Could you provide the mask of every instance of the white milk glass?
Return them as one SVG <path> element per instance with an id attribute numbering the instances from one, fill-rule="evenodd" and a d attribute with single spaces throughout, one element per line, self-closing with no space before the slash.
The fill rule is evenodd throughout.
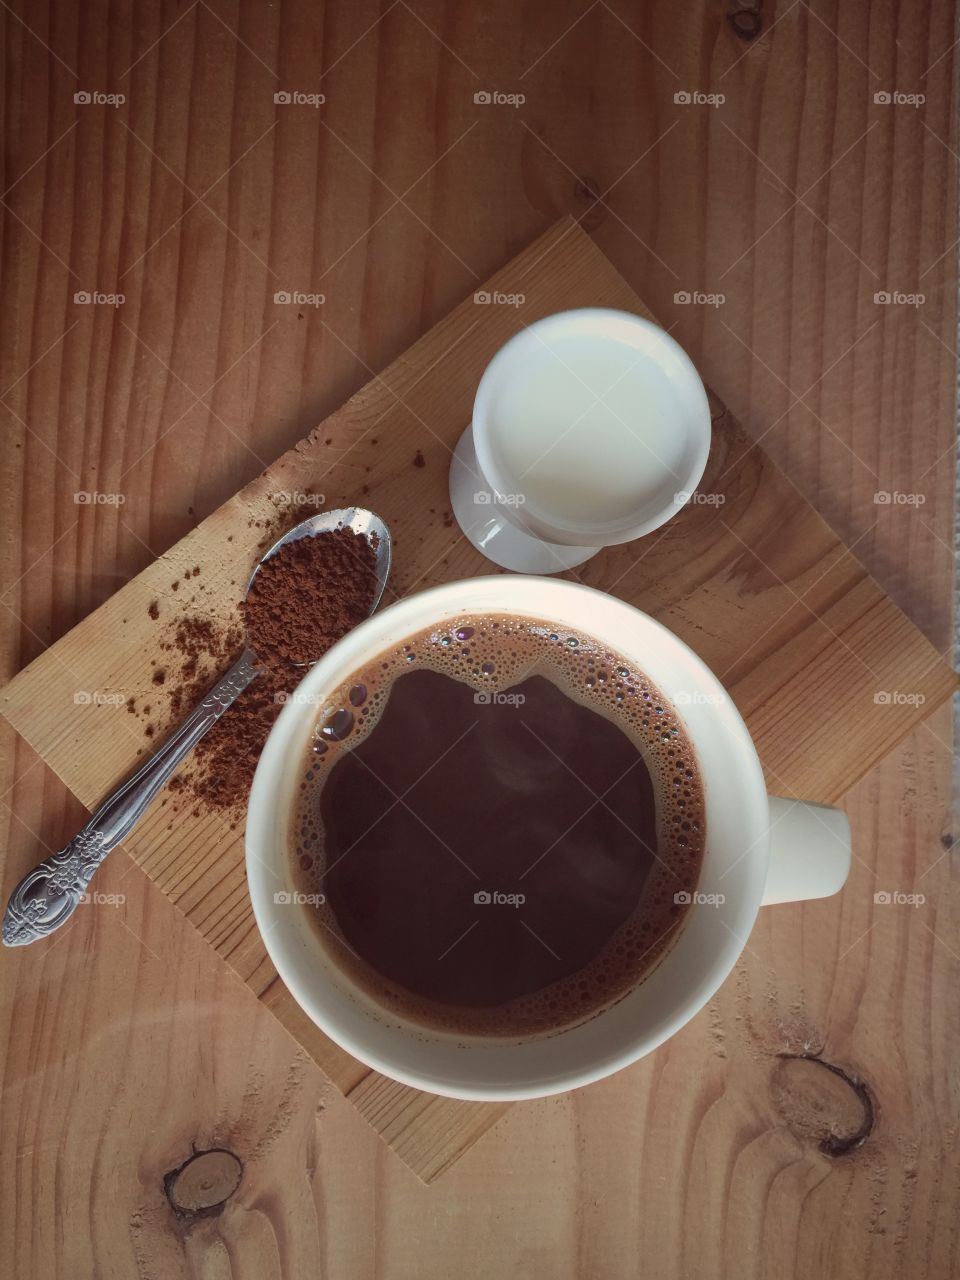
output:
<path id="1" fill-rule="evenodd" d="M 512 338 L 489 363 L 477 389 L 472 424 L 458 442 L 450 472 L 451 509 L 469 540 L 497 565 L 524 572 L 554 573 L 584 562 L 604 546 L 630 541 L 660 526 L 685 504 L 702 477 L 710 444 L 710 414 L 706 394 L 697 371 L 681 347 L 664 330 L 634 314 L 605 309 L 584 309 L 555 314 L 530 325 Z"/>

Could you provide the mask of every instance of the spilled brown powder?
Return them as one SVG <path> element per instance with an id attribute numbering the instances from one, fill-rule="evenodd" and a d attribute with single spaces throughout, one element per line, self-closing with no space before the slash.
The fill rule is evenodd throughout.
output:
<path id="1" fill-rule="evenodd" d="M 238 625 L 226 627 L 208 618 L 188 616 L 176 622 L 171 638 L 161 643 L 161 649 L 180 658 L 179 678 L 170 694 L 170 711 L 175 716 L 187 713 L 199 702 L 220 673 L 236 659 L 242 650 L 242 628 Z"/>
<path id="2" fill-rule="evenodd" d="M 195 753 L 196 768 L 190 780 L 192 794 L 202 807 L 227 814 L 234 825 L 241 815 L 264 743 L 283 705 L 280 695 L 290 691 L 298 683 L 266 668 L 198 744 Z"/>

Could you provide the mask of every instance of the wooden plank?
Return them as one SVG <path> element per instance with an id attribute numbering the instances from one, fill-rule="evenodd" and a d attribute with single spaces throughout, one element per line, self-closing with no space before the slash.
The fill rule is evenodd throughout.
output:
<path id="1" fill-rule="evenodd" d="M 330 506 L 356 501 L 360 473 L 396 537 L 397 551 L 391 598 L 439 582 L 491 571 L 491 566 L 448 526 L 445 480 L 451 447 L 468 419 L 473 390 L 486 362 L 511 333 L 538 316 L 577 305 L 606 305 L 644 311 L 642 303 L 581 229 L 568 219 L 549 231 L 487 282 L 488 291 L 525 295 L 522 307 L 477 306 L 471 297 L 319 427 L 28 667 L 4 691 L 4 715 L 85 804 L 91 805 L 128 770 L 144 744 L 122 706 L 75 704 L 77 690 L 150 695 L 150 722 L 165 727 L 164 692 L 150 683 L 163 627 L 187 608 L 186 570 L 202 565 L 195 606 L 228 621 L 279 493 L 322 489 Z M 664 530 L 639 544 L 609 549 L 574 576 L 624 597 L 668 623 L 725 677 L 754 734 L 774 791 L 833 801 L 954 689 L 954 674 L 775 465 L 749 439 L 732 415 L 714 402 L 715 442 L 703 488 L 716 505 L 692 505 Z M 357 1066 L 307 1022 L 278 980 L 262 947 L 245 893 L 241 838 L 214 815 L 182 812 L 173 823 L 157 804 L 126 846 L 140 865 L 271 1009 L 420 1176 L 437 1176 L 495 1120 L 503 1109 L 418 1100 L 394 1082 L 358 1080 Z M 880 705 L 875 696 L 888 692 L 908 693 L 912 700 Z M 426 465 L 413 466 L 418 449 Z M 159 600 L 157 620 L 148 607 Z"/>

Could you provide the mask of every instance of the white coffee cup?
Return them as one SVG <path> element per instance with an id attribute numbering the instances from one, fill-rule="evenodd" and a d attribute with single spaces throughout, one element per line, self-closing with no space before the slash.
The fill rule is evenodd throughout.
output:
<path id="1" fill-rule="evenodd" d="M 716 678 L 696 654 L 661 624 L 616 598 L 566 580 L 495 575 L 435 587 L 378 612 L 335 645 L 312 667 L 278 718 L 264 747 L 251 790 L 246 833 L 246 865 L 253 910 L 269 955 L 294 998 L 323 1031 L 357 1059 L 401 1082 L 439 1095 L 478 1100 L 516 1100 L 559 1093 L 606 1077 L 649 1053 L 696 1015 L 714 995 L 742 952 L 761 904 L 822 897 L 840 890 L 850 867 L 850 825 L 840 810 L 767 796 L 759 760 L 742 718 Z M 332 962 L 307 914 L 312 908 L 290 900 L 295 890 L 287 850 L 287 834 L 303 761 L 319 711 L 349 677 L 381 653 L 423 629 L 447 625 L 464 615 L 489 613 L 537 617 L 594 637 L 637 665 L 676 706 L 685 721 L 699 761 L 704 786 L 707 842 L 698 890 L 673 943 L 634 990 L 581 1026 L 523 1040 L 472 1039 L 410 1025 L 381 1010 Z"/>
<path id="2" fill-rule="evenodd" d="M 526 573 L 556 573 L 584 562 L 605 546 L 631 541 L 656 529 L 683 507 L 701 481 L 709 450 L 711 427 L 709 403 L 697 370 L 681 347 L 662 329 L 638 315 L 610 309 L 588 308 L 549 315 L 522 329 L 499 350 L 485 370 L 476 393 L 472 423 L 456 446 L 449 479 L 452 510 L 469 541 L 499 566 Z"/>

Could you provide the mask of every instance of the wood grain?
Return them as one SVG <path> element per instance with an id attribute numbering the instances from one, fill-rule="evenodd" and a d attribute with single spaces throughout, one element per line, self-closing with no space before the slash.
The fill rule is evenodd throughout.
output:
<path id="1" fill-rule="evenodd" d="M 128 699 L 149 699 L 148 727 L 172 728 L 169 687 L 152 684 L 170 619 L 195 611 L 229 626 L 278 496 L 322 491 L 329 506 L 357 502 L 358 457 L 378 509 L 396 539 L 391 599 L 432 584 L 492 571 L 450 521 L 445 509 L 448 463 L 485 363 L 508 336 L 537 317 L 577 306 L 605 305 L 643 311 L 642 304 L 579 227 L 567 220 L 540 238 L 488 282 L 485 293 L 524 296 L 523 307 L 477 305 L 471 297 L 283 458 L 31 664 L 3 693 L 2 712 L 80 799 L 91 808 L 131 766 L 148 741 L 131 732 Z M 672 524 L 643 543 L 607 549 L 577 577 L 636 604 L 666 623 L 726 678 L 752 733 L 774 791 L 820 801 L 834 801 L 919 720 L 949 697 L 956 684 L 952 671 L 726 410 L 716 405 L 710 465 L 701 490 L 722 505 L 689 505 Z M 428 1181 L 439 1174 L 498 1118 L 503 1108 L 430 1099 L 388 1080 L 366 1080 L 367 1073 L 302 1016 L 267 957 L 247 897 L 241 833 L 229 830 L 220 815 L 184 804 L 172 816 L 158 803 L 124 845 L 136 861 L 256 992 L 409 1165 Z M 77 703 L 77 690 L 120 699 L 117 703 Z M 914 701 L 876 703 L 902 687 Z"/>
<path id="2" fill-rule="evenodd" d="M 950 732 L 946 707 L 910 737 L 845 798 L 858 848 L 877 850 L 869 866 L 856 863 L 845 894 L 829 903 L 766 910 L 734 974 L 706 1011 L 657 1053 L 604 1083 L 544 1102 L 519 1104 L 431 1187 L 414 1177 L 226 966 L 210 964 L 205 942 L 140 872 L 117 861 L 104 868 L 104 890 L 127 894 L 122 908 L 83 913 L 71 938 L 39 959 L 20 952 L 6 961 L 2 1032 L 5 1044 L 0 1213 L 18 1277 L 140 1277 L 144 1280 L 333 1276 L 340 1280 L 520 1276 L 629 1280 L 642 1258 L 663 1259 L 663 1273 L 713 1280 L 799 1276 L 905 1278 L 954 1276 L 957 1262 L 955 1104 L 949 1053 L 957 916 L 950 857 L 940 842 L 951 799 L 939 739 Z M 163 1181 L 197 1150 L 226 1147 L 244 1165 L 240 1188 L 213 1217 L 175 1217 Z M 876 887 L 925 890 L 923 907 L 873 907 Z M 861 1143 L 852 1146 L 865 1112 L 852 1080 L 866 1090 L 873 1119 Z M 37 769 L 15 789 L 19 809 L 41 788 Z M 31 837 L 14 829 L 15 851 L 32 848 Z M 64 836 L 78 815 L 54 815 Z"/>
<path id="3" fill-rule="evenodd" d="M 0 12 L 5 49 L 2 259 L 7 321 L 0 334 L 3 433 L 2 641 L 7 672 L 22 667 L 248 481 L 559 215 L 572 212 L 691 353 L 710 382 L 880 580 L 942 651 L 950 641 L 956 183 L 955 16 L 951 4 L 776 5 L 552 5 L 308 4 L 18 5 Z M 223 967 L 211 967 L 165 898 L 118 854 L 128 909 L 67 936 L 57 968 L 3 962 L 5 1189 L 0 1206 L 17 1276 L 421 1274 L 635 1275 L 639 1245 L 653 1249 L 661 1274 L 731 1275 L 942 1276 L 957 1270 L 949 1070 L 957 1052 L 940 991 L 957 962 L 927 931 L 928 914 L 873 909 L 871 882 L 851 884 L 842 907 L 871 931 L 844 956 L 850 919 L 778 915 L 776 972 L 755 977 L 774 1029 L 805 1009 L 805 1028 L 875 1084 L 881 1120 L 861 1152 L 834 1164 L 783 1143 L 784 1117 L 763 1105 L 765 1078 L 717 1060 L 702 1099 L 700 1041 L 678 1062 L 701 1118 L 686 1125 L 682 1174 L 657 1164 L 656 1110 L 633 1077 L 529 1114 L 518 1108 L 429 1191 L 417 1185 L 335 1092 L 312 1141 L 313 1068 L 284 1093 L 290 1041 Z M 881 887 L 909 888 L 949 841 L 949 722 L 936 716 L 856 789 L 855 837 Z M 223 1229 L 172 1222 L 156 1196 L 163 1175 L 243 1114 L 256 1132 L 296 1131 L 247 1168 L 245 1213 Z M 83 818 L 61 784 L 25 745 L 7 751 L 5 887 L 47 847 L 58 847 Z M 263 300 L 282 287 L 326 290 L 326 308 L 258 337 L 273 318 Z M 312 110 L 273 118 L 268 103 L 277 84 L 327 91 L 326 126 Z M 71 305 L 74 289 L 113 289 L 124 271 L 125 317 Z M 73 107 L 77 87 L 128 90 L 120 111 Z M 524 107 L 473 112 L 477 87 L 525 91 Z M 76 509 L 74 491 L 121 485 L 125 508 Z M 922 308 L 873 308 L 877 288 L 926 291 Z M 674 91 L 697 88 L 727 95 L 719 110 L 676 107 Z M 924 91 L 921 110 L 877 107 L 874 90 Z M 923 491 L 924 507 L 876 507 L 876 490 Z M 675 291 L 725 291 L 723 308 L 674 305 Z M 193 210 L 177 174 L 201 193 L 239 162 Z M 720 1011 L 728 1046 L 747 1035 Z M 160 964 L 127 930 L 142 929 Z"/>

